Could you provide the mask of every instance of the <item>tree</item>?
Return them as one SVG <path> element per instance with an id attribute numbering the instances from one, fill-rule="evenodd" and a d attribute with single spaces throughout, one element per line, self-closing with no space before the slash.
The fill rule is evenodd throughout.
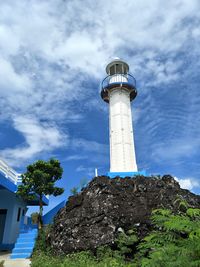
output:
<path id="1" fill-rule="evenodd" d="M 39 198 L 39 215 L 38 226 L 40 230 L 42 227 L 43 203 L 42 199 L 44 195 L 51 195 L 56 196 L 61 195 L 64 191 L 64 189 L 55 186 L 56 181 L 60 180 L 62 177 L 63 170 L 61 166 L 59 161 L 55 159 L 51 159 L 48 161 L 39 160 L 31 165 L 27 166 L 27 170 L 26 173 L 22 174 L 22 184 L 18 186 L 17 194 L 22 197 L 25 201 L 32 200 Z"/>
<path id="2" fill-rule="evenodd" d="M 79 190 L 83 190 L 86 186 L 88 182 L 88 179 L 86 178 L 82 178 L 80 181 L 80 185 L 76 187 L 74 187 L 71 189 L 70 190 L 71 194 L 73 195 L 77 195 L 79 191 Z"/>
<path id="3" fill-rule="evenodd" d="M 70 191 L 72 195 L 74 195 L 78 194 L 78 187 L 73 187 Z"/>
<path id="4" fill-rule="evenodd" d="M 31 214 L 31 218 L 32 224 L 37 224 L 38 223 L 39 213 L 37 212 L 35 212 Z"/>

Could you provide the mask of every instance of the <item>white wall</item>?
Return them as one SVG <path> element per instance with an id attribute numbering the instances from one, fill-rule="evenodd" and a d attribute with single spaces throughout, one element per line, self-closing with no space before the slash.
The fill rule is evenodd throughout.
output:
<path id="1" fill-rule="evenodd" d="M 130 93 L 124 88 L 119 87 L 112 90 L 109 95 L 109 106 L 110 110 L 109 114 L 110 132 L 110 172 L 136 172 L 137 170 L 133 135 L 132 118 L 130 102 Z"/>
<path id="2" fill-rule="evenodd" d="M 22 215 L 22 210 L 24 209 L 25 211 L 26 207 L 26 206 L 24 202 L 20 200 L 19 199 L 15 194 L 7 190 L 1 189 L 0 192 L 0 209 L 7 209 L 7 213 L 5 226 L 3 240 L 3 244 L 11 244 L 15 243 L 16 240 L 19 233 L 20 224 Z M 21 214 L 19 222 L 17 222 L 18 208 L 21 208 Z"/>

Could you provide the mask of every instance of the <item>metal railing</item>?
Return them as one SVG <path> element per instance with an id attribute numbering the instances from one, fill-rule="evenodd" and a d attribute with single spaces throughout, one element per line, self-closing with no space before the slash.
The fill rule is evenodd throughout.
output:
<path id="1" fill-rule="evenodd" d="M 110 75 L 105 78 L 102 82 L 101 87 L 103 89 L 109 87 L 109 85 L 114 84 L 127 84 L 131 86 L 136 87 L 136 81 L 134 77 L 130 74 L 113 74 L 115 75 Z"/>
<path id="2" fill-rule="evenodd" d="M 10 167 L 1 159 L 0 160 L 0 172 L 4 174 L 5 177 L 15 184 L 19 183 L 20 181 L 21 183 L 21 174 L 17 173 L 15 170 Z"/>

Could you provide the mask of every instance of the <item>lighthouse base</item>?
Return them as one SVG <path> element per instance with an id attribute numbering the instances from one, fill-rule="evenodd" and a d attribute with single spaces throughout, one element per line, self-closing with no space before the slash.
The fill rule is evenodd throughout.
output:
<path id="1" fill-rule="evenodd" d="M 148 175 L 146 173 L 146 171 L 142 170 L 144 171 L 132 172 L 108 172 L 107 175 L 108 176 L 111 178 L 115 178 L 117 176 L 124 178 L 125 177 L 132 177 L 140 175 L 144 176 Z"/>

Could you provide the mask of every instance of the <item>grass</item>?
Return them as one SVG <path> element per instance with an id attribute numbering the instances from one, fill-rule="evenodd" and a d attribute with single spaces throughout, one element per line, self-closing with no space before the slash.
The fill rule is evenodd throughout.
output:
<path id="1" fill-rule="evenodd" d="M 44 232 L 44 230 L 40 231 L 36 244 L 31 261 L 31 267 L 85 267 L 133 267 L 133 262 L 126 262 L 124 256 L 122 252 L 124 249 L 124 236 L 122 237 L 119 245 L 120 249 L 114 251 L 108 246 L 101 247 L 97 249 L 95 255 L 90 251 L 84 251 L 66 255 L 62 256 L 57 256 L 53 255 L 52 251 L 46 244 L 46 236 L 50 228 L 47 228 Z M 136 240 L 130 240 L 133 242 Z M 129 243 L 131 241 L 128 239 Z M 132 235 L 129 236 L 132 237 Z"/>
<path id="2" fill-rule="evenodd" d="M 119 256 L 109 255 L 109 249 L 107 253 L 103 255 L 105 256 L 97 258 L 93 256 L 91 252 L 81 252 L 64 256 L 65 257 L 57 257 L 49 255 L 48 253 L 42 252 L 33 255 L 32 262 L 31 266 L 34 267 L 83 267 L 133 267 L 133 263 L 125 263 L 123 259 Z"/>

